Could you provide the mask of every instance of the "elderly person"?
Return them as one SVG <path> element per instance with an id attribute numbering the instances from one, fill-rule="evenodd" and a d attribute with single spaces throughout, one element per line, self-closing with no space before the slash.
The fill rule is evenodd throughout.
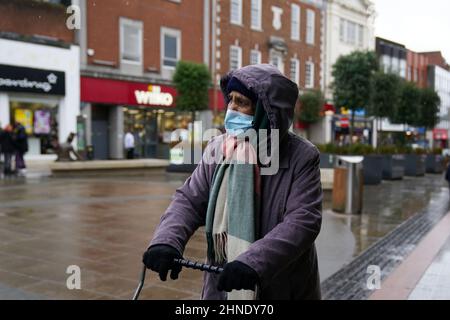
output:
<path id="1" fill-rule="evenodd" d="M 201 299 L 223 300 L 228 299 L 321 299 L 317 256 L 314 242 L 321 228 L 322 193 L 319 165 L 319 152 L 311 143 L 289 132 L 293 121 L 294 109 L 298 96 L 298 86 L 281 74 L 275 67 L 264 64 L 248 66 L 231 72 L 221 80 L 221 87 L 228 105 L 225 121 L 226 134 L 222 139 L 214 138 L 207 147 L 213 150 L 224 150 L 223 143 L 254 129 L 279 130 L 279 141 L 272 141 L 272 134 L 268 140 L 269 149 L 279 151 L 279 169 L 274 175 L 262 175 L 263 163 L 260 159 L 254 164 L 241 165 L 227 162 L 211 164 L 204 156 L 194 172 L 177 191 L 172 202 L 163 216 L 148 249 L 144 254 L 143 261 L 148 268 L 158 273 L 162 281 L 166 281 L 169 270 L 171 279 L 177 279 L 182 267 L 174 263 L 174 259 L 181 258 L 188 240 L 199 227 L 205 226 L 207 247 L 207 263 L 225 267 L 220 275 L 205 273 Z"/>

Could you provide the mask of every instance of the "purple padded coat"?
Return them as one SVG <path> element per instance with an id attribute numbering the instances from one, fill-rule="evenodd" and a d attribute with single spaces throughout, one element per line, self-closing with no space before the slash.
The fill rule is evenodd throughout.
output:
<path id="1" fill-rule="evenodd" d="M 278 172 L 274 175 L 261 176 L 262 182 L 262 197 L 259 235 L 260 239 L 253 243 L 247 251 L 240 255 L 237 259 L 254 269 L 260 277 L 260 287 L 259 298 L 265 300 L 284 299 L 282 300 L 315 299 L 321 298 L 317 256 L 314 242 L 321 229 L 322 209 L 322 190 L 319 165 L 319 153 L 316 147 L 307 141 L 289 132 L 293 119 L 294 109 L 298 96 L 297 86 L 278 71 L 275 67 L 265 64 L 250 66 L 231 72 L 221 80 L 221 87 L 226 97 L 225 89 L 230 78 L 236 77 L 251 90 L 258 95 L 267 113 L 271 128 L 280 129 L 280 164 Z M 189 239 L 199 227 L 204 226 L 209 195 L 213 175 L 216 165 L 207 163 L 202 159 L 193 173 L 176 192 L 170 205 L 161 219 L 150 245 L 165 244 L 174 247 L 182 254 Z M 221 292 L 216 289 L 218 281 L 218 275 L 205 273 L 201 299 L 226 300 L 226 292 Z M 209 144 L 213 146 L 221 139 L 213 140 Z"/>

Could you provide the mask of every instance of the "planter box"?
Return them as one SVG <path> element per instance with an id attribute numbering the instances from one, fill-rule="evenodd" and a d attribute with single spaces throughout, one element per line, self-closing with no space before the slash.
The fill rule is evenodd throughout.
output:
<path id="1" fill-rule="evenodd" d="M 425 165 L 426 155 L 409 154 L 405 154 L 405 175 L 408 176 L 414 176 L 412 177 L 420 176 L 424 176 L 425 174 Z"/>
<path id="2" fill-rule="evenodd" d="M 405 156 L 403 155 L 384 155 L 383 158 L 383 171 L 382 175 L 384 180 L 396 180 L 403 179 L 403 178 L 405 174 Z"/>
<path id="3" fill-rule="evenodd" d="M 325 169 L 333 169 L 335 165 L 335 162 L 337 158 L 337 156 L 333 154 L 323 153 L 321 153 L 320 156 L 320 168 Z"/>
<path id="4" fill-rule="evenodd" d="M 382 182 L 383 174 L 383 161 L 384 157 L 380 155 L 365 155 L 363 162 L 363 167 L 364 185 L 377 185 Z"/>
<path id="5" fill-rule="evenodd" d="M 443 172 L 444 170 L 444 157 L 441 155 L 428 154 L 426 158 L 426 173 L 432 173 L 439 174 Z"/>

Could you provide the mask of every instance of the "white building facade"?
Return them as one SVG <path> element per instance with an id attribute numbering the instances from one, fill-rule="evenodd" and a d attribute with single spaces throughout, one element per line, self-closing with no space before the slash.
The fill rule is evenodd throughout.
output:
<path id="1" fill-rule="evenodd" d="M 326 15 L 325 28 L 326 30 L 325 49 L 324 84 L 325 90 L 325 95 L 327 99 L 332 99 L 332 93 L 330 86 L 333 81 L 332 74 L 332 67 L 340 56 L 348 54 L 356 50 L 374 50 L 375 46 L 374 25 L 375 12 L 372 2 L 368 0 L 328 0 L 326 7 Z"/>
<path id="2" fill-rule="evenodd" d="M 71 132 L 77 132 L 77 117 L 80 113 L 80 56 L 79 47 L 72 45 L 60 46 L 32 43 L 23 41 L 0 38 L 0 95 L 0 125 L 3 127 L 8 124 L 19 122 L 25 126 L 29 137 L 29 148 L 28 157 L 39 157 L 54 156 L 52 146 L 56 141 L 63 142 Z"/>
<path id="3" fill-rule="evenodd" d="M 436 133 L 434 139 L 434 146 L 439 146 L 440 142 L 436 140 L 446 140 L 443 145 L 448 148 L 448 139 L 450 127 L 450 71 L 436 65 L 430 65 L 428 68 L 428 82 L 429 86 L 435 90 L 439 96 L 441 100 L 439 111 L 439 121 L 434 131 L 440 131 L 444 130 L 448 133 L 445 139 L 437 139 Z"/>

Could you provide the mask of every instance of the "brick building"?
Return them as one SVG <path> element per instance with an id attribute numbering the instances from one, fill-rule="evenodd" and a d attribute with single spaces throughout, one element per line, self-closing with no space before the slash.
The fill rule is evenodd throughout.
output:
<path id="1" fill-rule="evenodd" d="M 213 19 L 212 28 L 212 48 L 211 65 L 216 78 L 230 70 L 246 65 L 257 63 L 271 63 L 278 67 L 280 71 L 297 83 L 301 89 L 320 89 L 321 85 L 323 33 L 322 26 L 323 21 L 321 1 L 285 1 L 277 0 L 267 1 L 255 0 L 247 1 L 239 0 L 225 1 L 217 0 L 212 9 Z"/>
<path id="2" fill-rule="evenodd" d="M 135 136 L 137 157 L 168 158 L 169 154 L 170 133 L 177 128 L 185 128 L 191 120 L 190 115 L 175 112 L 176 91 L 171 82 L 176 63 L 182 59 L 202 63 L 208 63 L 208 53 L 205 48 L 209 20 L 204 18 L 208 11 L 203 0 L 184 1 L 164 0 L 143 1 L 139 0 L 111 0 L 107 1 L 77 0 L 82 12 L 82 26 L 77 35 L 81 48 L 81 90 L 82 112 L 86 120 L 86 143 L 94 146 L 94 155 L 96 159 L 123 159 L 123 139 L 126 131 L 131 131 Z"/>
<path id="3" fill-rule="evenodd" d="M 68 16 L 66 12 L 67 1 L 60 1 L 18 0 L 12 1 L 0 0 L 0 125 L 4 126 L 9 123 L 20 122 L 25 126 L 29 137 L 29 148 L 28 157 L 55 157 L 53 144 L 55 140 L 64 141 L 70 132 L 76 132 L 76 123 L 80 110 L 80 77 L 79 48 L 75 43 L 75 33 L 67 27 L 66 23 Z"/>
<path id="4" fill-rule="evenodd" d="M 123 158 L 123 136 L 126 131 L 134 131 L 137 143 L 137 156 L 167 158 L 169 154 L 170 133 L 176 128 L 186 128 L 191 120 L 191 114 L 184 114 L 176 111 L 176 91 L 171 82 L 176 63 L 182 59 L 207 64 L 214 79 L 214 88 L 210 89 L 210 111 L 198 115 L 203 122 L 212 126 L 212 111 L 219 112 L 218 123 L 223 118 L 224 100 L 217 85 L 217 80 L 229 70 L 253 63 L 273 63 L 286 75 L 298 83 L 301 89 L 319 89 L 321 83 L 323 34 L 321 1 L 297 0 L 288 1 L 276 0 L 231 0 L 156 0 L 152 1 L 132 0 L 113 0 L 101 2 L 92 0 L 74 0 L 73 3 L 79 5 L 82 12 L 82 26 L 76 36 L 81 46 L 81 90 L 82 112 L 86 120 L 86 142 L 93 145 L 95 158 Z"/>
<path id="5" fill-rule="evenodd" d="M 427 81 L 427 68 L 429 64 L 429 60 L 427 56 L 417 52 L 407 49 L 407 71 L 406 80 L 416 83 L 417 87 L 424 88 L 428 86 Z"/>

